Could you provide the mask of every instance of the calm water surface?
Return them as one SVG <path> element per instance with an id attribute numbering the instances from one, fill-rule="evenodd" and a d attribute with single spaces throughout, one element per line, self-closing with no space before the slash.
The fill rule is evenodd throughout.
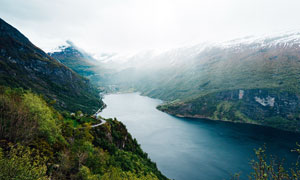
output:
<path id="1" fill-rule="evenodd" d="M 295 147 L 295 142 L 299 140 L 300 135 L 263 127 L 253 125 L 237 124 L 199 119 L 177 118 L 157 110 L 156 106 L 162 102 L 159 100 L 141 96 L 137 93 L 129 93 L 127 94 L 114 94 L 105 96 L 104 101 L 108 106 L 100 115 L 106 118 L 111 118 L 115 117 L 126 125 L 129 131 L 138 141 L 141 145 L 144 151 L 148 153 L 151 159 L 156 162 L 158 167 L 167 177 L 178 180 L 194 180 L 198 179 L 211 180 L 229 179 L 232 174 L 239 172 L 243 175 L 241 179 L 245 179 L 250 170 L 249 161 L 254 158 L 253 149 L 262 146 L 265 142 L 269 153 L 285 159 L 287 163 L 295 162 L 297 158 L 296 154 L 289 151 Z"/>

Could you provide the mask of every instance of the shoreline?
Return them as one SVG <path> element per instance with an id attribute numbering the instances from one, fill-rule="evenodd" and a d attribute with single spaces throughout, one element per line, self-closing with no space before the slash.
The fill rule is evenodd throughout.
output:
<path id="1" fill-rule="evenodd" d="M 95 112 L 93 116 L 97 118 L 98 114 L 101 112 L 103 112 L 101 111 L 107 107 L 107 106 L 103 101 L 103 105 Z"/>
<path id="2" fill-rule="evenodd" d="M 293 131 L 277 128 L 270 126 L 264 125 L 257 123 L 244 122 L 236 121 L 226 120 L 218 119 L 220 120 L 209 118 L 211 117 L 199 116 L 193 116 L 177 114 L 170 113 L 166 111 L 163 111 L 157 108 L 155 108 L 162 112 L 167 113 L 169 115 L 179 118 L 188 118 L 192 119 L 199 120 L 203 119 L 209 121 L 220 122 L 236 124 L 254 125 L 256 126 L 270 128 L 272 129 L 281 131 L 289 133 L 298 134 L 300 135 L 300 132 L 298 131 Z"/>
<path id="3" fill-rule="evenodd" d="M 187 115 L 177 114 L 166 111 L 161 110 L 157 108 L 158 106 L 156 108 L 156 109 L 162 112 L 175 117 L 182 118 L 189 118 L 198 120 L 203 119 L 216 122 L 223 122 L 237 124 L 242 124 L 255 125 L 257 126 L 270 128 L 282 131 L 287 132 L 293 133 L 300 134 L 300 131 L 294 131 L 282 129 L 270 126 L 264 125 L 254 122 L 245 122 L 228 120 L 220 119 L 212 119 L 214 118 L 198 115 L 191 116 L 193 115 Z M 105 95 L 122 94 L 135 93 L 141 96 L 157 100 L 162 101 L 160 102 L 164 103 L 164 101 L 160 99 L 156 98 L 153 98 L 146 95 L 144 95 L 140 92 L 136 91 L 132 92 L 124 92 L 108 93 L 103 95 L 103 98 Z M 103 108 L 98 110 L 97 113 L 101 113 L 100 112 L 107 107 L 106 103 Z"/>

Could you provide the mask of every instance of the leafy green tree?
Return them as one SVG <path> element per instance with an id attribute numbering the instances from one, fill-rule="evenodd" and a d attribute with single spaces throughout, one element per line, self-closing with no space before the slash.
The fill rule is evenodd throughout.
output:
<path id="1" fill-rule="evenodd" d="M 256 160 L 252 160 L 251 163 L 253 171 L 249 176 L 249 180 L 299 180 L 300 178 L 300 172 L 299 163 L 297 159 L 295 166 L 289 169 L 288 170 L 284 168 L 283 164 L 283 160 L 277 160 L 271 156 L 267 156 L 266 152 L 266 148 L 265 146 L 263 147 L 255 150 L 256 158 Z M 238 180 L 240 176 L 239 174 L 236 174 L 230 179 L 234 180 Z M 297 143 L 298 148 L 294 150 L 292 150 L 300 154 L 300 147 Z"/>
<path id="2" fill-rule="evenodd" d="M 45 164 L 45 163 L 47 159 L 46 158 L 41 156 L 35 151 L 27 147 L 26 147 L 19 145 L 14 146 L 16 147 L 11 147 L 11 149 L 5 157 L 3 150 L 0 147 L 0 179 L 3 180 L 47 180 L 49 179 L 46 174 L 47 168 Z"/>
<path id="3" fill-rule="evenodd" d="M 145 175 L 145 174 L 134 173 L 129 171 L 126 172 L 121 170 L 120 168 L 112 167 L 110 167 L 106 173 L 101 177 L 101 180 L 125 180 L 123 179 L 130 180 L 158 180 L 158 179 L 155 175 L 150 173 Z"/>
<path id="4" fill-rule="evenodd" d="M 58 120 L 55 116 L 54 112 L 52 110 L 42 98 L 32 93 L 25 93 L 23 99 L 23 104 L 28 107 L 28 108 L 30 115 L 29 121 L 37 121 L 38 123 L 39 135 L 46 138 L 48 142 L 52 144 L 59 141 L 64 141 L 64 139 L 61 132 L 60 126 Z"/>
<path id="5" fill-rule="evenodd" d="M 79 171 L 78 176 L 79 179 L 86 180 L 100 180 L 100 176 L 92 174 L 89 168 L 85 166 L 82 166 Z"/>
<path id="6" fill-rule="evenodd" d="M 32 140 L 36 135 L 38 131 L 38 123 L 37 119 L 32 119 L 28 110 L 28 108 L 23 102 L 22 104 L 23 98 L 22 100 L 23 90 L 13 90 L 9 88 L 3 89 L 3 86 L 0 90 L 0 139 L 5 139 L 11 142 L 28 142 Z"/>
<path id="7" fill-rule="evenodd" d="M 257 156 L 257 161 L 253 160 L 251 162 L 253 170 L 254 170 L 249 177 L 250 180 L 271 180 L 269 179 L 279 180 L 290 179 L 288 172 L 284 168 L 282 162 L 278 161 L 276 162 L 272 156 L 268 162 L 267 160 L 267 156 L 265 152 L 266 150 L 265 146 L 264 148 L 260 148 L 257 150 L 255 150 L 256 158 Z"/>

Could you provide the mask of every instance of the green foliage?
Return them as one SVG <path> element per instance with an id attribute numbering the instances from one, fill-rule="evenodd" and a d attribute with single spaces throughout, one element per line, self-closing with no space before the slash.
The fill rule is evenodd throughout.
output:
<path id="1" fill-rule="evenodd" d="M 127 131 L 125 125 L 115 119 L 107 119 L 105 124 L 97 128 L 93 129 L 92 133 L 95 138 L 93 143 L 94 145 L 102 148 L 107 151 L 111 154 L 110 158 L 106 161 L 106 165 L 117 168 L 118 169 L 113 169 L 110 175 L 119 176 L 123 177 L 124 173 L 118 174 L 119 170 L 125 172 L 130 172 L 137 175 L 138 178 L 142 178 L 145 175 L 149 175 L 157 177 L 159 179 L 168 179 L 157 170 L 157 165 L 148 158 L 147 154 L 143 152 L 136 140 L 132 138 L 130 134 Z M 106 176 L 111 177 L 107 174 Z"/>
<path id="2" fill-rule="evenodd" d="M 104 173 L 109 165 L 109 161 L 111 157 L 111 155 L 106 151 L 101 148 L 95 148 L 91 154 L 87 157 L 85 165 L 89 167 L 94 174 L 104 174 Z"/>
<path id="3" fill-rule="evenodd" d="M 23 97 L 22 97 L 24 93 L 22 89 L 13 90 L 9 88 L 0 87 L 0 139 L 6 139 L 12 142 L 22 141 L 25 142 L 31 141 L 37 133 L 38 123 L 36 119 L 32 119 L 29 112 L 28 107 L 23 103 Z"/>
<path id="4" fill-rule="evenodd" d="M 20 141 L 21 140 L 27 142 L 31 141 L 35 135 L 41 136 L 47 139 L 49 143 L 54 143 L 59 141 L 63 142 L 64 140 L 61 134 L 60 123 L 57 114 L 55 114 L 54 110 L 48 106 L 46 102 L 40 97 L 36 95 L 29 91 L 24 91 L 21 89 L 11 90 L 13 89 L 1 87 L 0 96 L 0 114 L 1 128 L 0 135 L 1 133 L 1 138 L 6 139 L 12 142 Z"/>
<path id="5" fill-rule="evenodd" d="M 22 146 L 18 144 L 15 147 L 11 146 L 9 152 L 8 151 L 6 156 L 1 148 L 0 149 L 0 179 L 3 180 L 31 180 L 36 179 L 43 180 L 47 180 L 48 178 L 46 174 L 47 168 L 45 164 L 45 163 L 47 159 L 46 158 L 39 155 L 39 153 L 27 147 Z"/>
<path id="6" fill-rule="evenodd" d="M 276 159 L 271 156 L 267 156 L 266 151 L 266 147 L 264 146 L 263 148 L 255 149 L 255 151 L 256 159 L 251 161 L 250 163 L 252 166 L 253 172 L 251 172 L 249 176 L 249 180 L 299 180 L 300 178 L 300 168 L 298 160 L 296 160 L 295 165 L 293 168 L 287 169 L 284 168 L 283 163 L 285 161 Z M 238 180 L 240 176 L 240 174 L 235 174 L 232 178 L 232 180 Z M 292 150 L 298 153 L 300 156 L 300 147 L 297 143 L 297 145 L 298 149 Z"/>
<path id="7" fill-rule="evenodd" d="M 147 154 L 143 152 L 136 140 L 132 138 L 123 124 L 115 119 L 106 120 L 106 123 L 93 129 L 91 125 L 100 121 L 79 111 L 72 117 L 69 111 L 61 114 L 52 107 L 41 97 L 29 91 L 0 87 L 0 144 L 3 149 L 0 154 L 0 170 L 0 179 L 44 179 L 50 177 L 53 179 L 82 179 L 90 180 L 114 177 L 121 179 L 127 178 L 132 179 L 167 179 L 157 168 L 155 164 L 148 158 Z M 12 146 L 7 145 L 12 142 Z"/>
<path id="8" fill-rule="evenodd" d="M 78 176 L 79 179 L 86 180 L 100 180 L 100 176 L 98 175 L 93 175 L 88 167 L 84 166 L 82 166 L 79 171 Z"/>
<path id="9" fill-rule="evenodd" d="M 118 180 L 126 179 L 125 175 L 122 171 L 121 169 L 112 167 L 110 168 L 109 168 L 107 172 L 102 176 L 102 180 L 109 180 L 113 179 Z"/>
<path id="10" fill-rule="evenodd" d="M 103 180 L 122 180 L 126 179 L 131 180 L 158 180 L 158 179 L 155 175 L 151 174 L 143 175 L 130 172 L 125 172 L 118 168 L 112 167 L 110 167 L 106 173 L 100 178 Z"/>
<path id="11" fill-rule="evenodd" d="M 25 142 L 29 142 L 33 140 L 35 136 L 39 136 L 44 138 L 51 144 L 59 142 L 64 143 L 64 139 L 62 135 L 60 126 L 61 122 L 59 119 L 60 116 L 56 113 L 54 109 L 50 108 L 46 102 L 40 96 L 36 95 L 29 91 L 24 91 L 21 89 L 13 89 L 1 87 L 0 90 L 0 138 L 10 140 L 8 141 L 14 142 L 21 141 Z"/>
<path id="12" fill-rule="evenodd" d="M 28 108 L 30 115 L 30 120 L 33 121 L 37 121 L 38 123 L 39 135 L 46 138 L 48 142 L 52 144 L 59 141 L 64 141 L 64 139 L 61 133 L 61 130 L 59 126 L 59 122 L 53 111 L 46 103 L 42 98 L 29 92 L 28 92 L 23 95 L 23 104 Z"/>
<path id="13" fill-rule="evenodd" d="M 271 159 L 270 162 L 267 162 L 267 157 L 265 153 L 266 148 L 260 148 L 257 150 L 255 150 L 256 158 L 257 156 L 257 161 L 253 160 L 251 163 L 254 171 L 253 174 L 252 172 L 249 178 L 251 180 L 267 180 L 272 179 L 277 180 L 288 179 L 289 177 L 288 173 L 285 170 L 283 166 L 280 162 L 275 163 L 274 159 Z"/>
<path id="14" fill-rule="evenodd" d="M 244 96 L 240 100 L 239 95 L 239 90 L 231 90 L 207 94 L 197 98 L 183 102 L 178 101 L 161 105 L 157 107 L 160 110 L 178 116 L 198 118 L 206 118 L 216 120 L 255 124 L 268 126 L 289 131 L 300 131 L 299 122 L 300 109 L 298 107 L 300 103 L 299 102 L 298 96 L 292 93 L 285 92 L 278 92 L 274 89 L 253 89 L 249 90 L 243 90 Z M 273 104 L 264 104 L 257 99 L 264 101 L 271 96 L 273 99 Z"/>
<path id="15" fill-rule="evenodd" d="M 232 116 L 230 117 L 231 113 L 233 113 L 235 112 L 232 112 L 232 108 L 233 104 L 232 103 L 227 101 L 224 101 L 220 103 L 217 106 L 216 112 L 215 110 L 214 112 L 213 119 L 219 120 L 220 119 L 229 120 L 227 119 L 232 117 Z"/>
<path id="16" fill-rule="evenodd" d="M 89 123 L 95 124 L 99 121 L 97 120 L 93 117 L 91 116 L 86 115 L 88 114 L 84 114 L 80 111 L 78 111 L 75 115 L 75 113 L 71 115 L 69 112 L 62 112 L 63 118 L 64 116 L 64 121 L 66 122 L 70 122 L 75 127 L 79 126 L 80 124 Z"/>

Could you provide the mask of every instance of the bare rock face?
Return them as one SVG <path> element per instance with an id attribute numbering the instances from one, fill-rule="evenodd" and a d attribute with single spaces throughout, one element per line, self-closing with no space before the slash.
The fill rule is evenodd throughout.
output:
<path id="1" fill-rule="evenodd" d="M 31 90 L 44 95 L 48 98 L 57 100 L 56 107 L 59 109 L 66 109 L 73 112 L 80 110 L 89 113 L 96 112 L 97 108 L 103 104 L 99 98 L 98 93 L 90 84 L 88 80 L 75 73 L 70 69 L 59 62 L 34 45 L 22 34 L 16 29 L 1 19 L 0 20 L 0 84 L 3 85 L 15 87 L 21 87 L 25 89 L 31 89 Z"/>
<path id="2" fill-rule="evenodd" d="M 275 102 L 275 98 L 269 96 L 265 98 L 260 99 L 262 98 L 256 97 L 255 96 L 255 101 L 259 103 L 264 106 L 269 106 L 273 107 Z"/>

